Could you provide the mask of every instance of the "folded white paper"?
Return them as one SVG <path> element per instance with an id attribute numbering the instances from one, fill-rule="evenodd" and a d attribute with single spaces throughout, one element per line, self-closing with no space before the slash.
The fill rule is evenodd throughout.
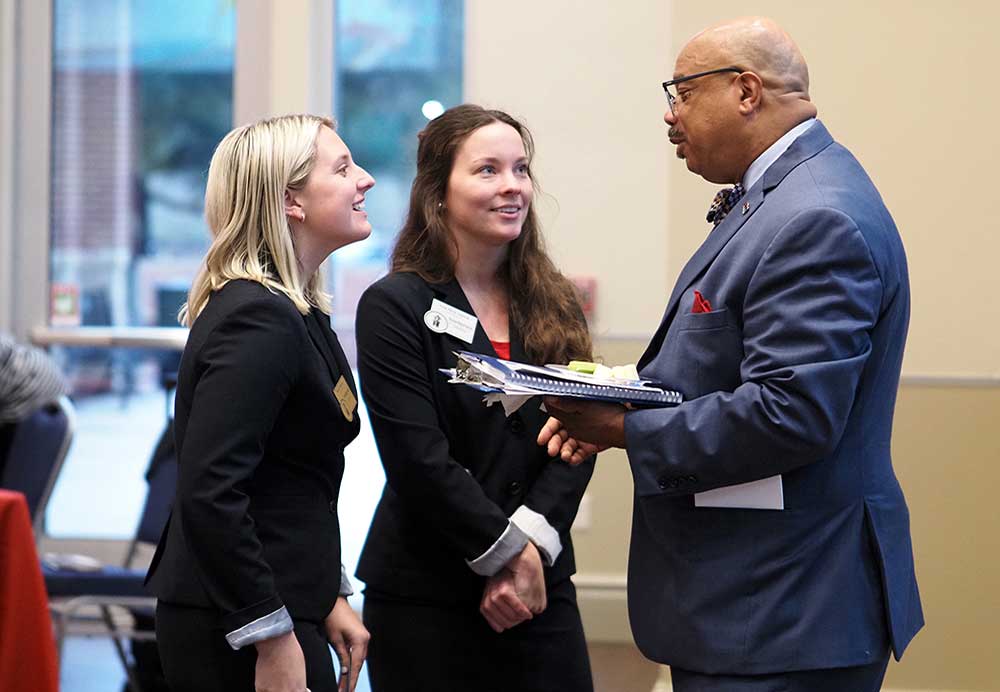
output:
<path id="1" fill-rule="evenodd" d="M 694 494 L 695 507 L 734 508 L 784 510 L 782 478 L 780 474 L 755 481 L 730 486 L 726 486 Z"/>
<path id="2" fill-rule="evenodd" d="M 528 394 L 514 395 L 502 393 L 487 393 L 484 398 L 484 401 L 488 407 L 498 402 L 502 405 L 507 418 L 522 407 L 527 401 L 535 396 L 535 394 Z"/>

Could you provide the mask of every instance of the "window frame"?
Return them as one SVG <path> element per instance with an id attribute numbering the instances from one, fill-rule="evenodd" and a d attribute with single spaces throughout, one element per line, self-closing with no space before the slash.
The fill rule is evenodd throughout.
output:
<path id="1" fill-rule="evenodd" d="M 71 343 L 87 338 L 86 328 L 61 330 L 55 337 L 49 327 L 49 299 L 51 212 L 51 128 L 54 3 L 29 0 L 12 0 L 0 3 L 0 328 L 25 341 L 36 339 L 55 344 L 62 338 Z M 301 0 L 292 4 L 235 0 L 236 24 L 234 63 L 233 125 L 273 114 L 289 112 L 333 113 L 334 0 Z M 42 550 L 84 552 L 109 561 L 117 560 L 128 543 L 125 539 L 47 539 Z M 149 328 L 116 327 L 117 334 L 149 333 Z"/>
<path id="2" fill-rule="evenodd" d="M 33 329 L 47 326 L 50 236 L 52 41 L 53 3 L 14 0 L 0 4 L 0 173 L 0 285 L 0 327 L 23 340 L 31 339 Z M 306 0 L 295 3 L 263 3 L 252 0 L 235 0 L 237 19 L 234 62 L 234 125 L 278 112 L 333 112 L 334 0 Z"/>

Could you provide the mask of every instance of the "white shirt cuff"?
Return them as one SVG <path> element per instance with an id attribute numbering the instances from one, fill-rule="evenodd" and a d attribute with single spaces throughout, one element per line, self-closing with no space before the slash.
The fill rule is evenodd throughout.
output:
<path id="1" fill-rule="evenodd" d="M 510 560 L 521 552 L 528 543 L 529 538 L 522 530 L 513 523 L 509 523 L 507 528 L 489 549 L 481 555 L 473 560 L 465 560 L 470 568 L 476 573 L 483 576 L 492 576 L 501 570 Z"/>
<path id="2" fill-rule="evenodd" d="M 353 588 L 345 568 L 343 564 L 341 566 L 341 583 L 339 591 L 339 596 L 351 596 L 354 592 Z"/>
<path id="3" fill-rule="evenodd" d="M 525 505 L 521 505 L 510 518 L 511 522 L 524 532 L 540 552 L 543 561 L 546 566 L 552 566 L 561 552 L 562 547 L 560 536 L 543 515 L 529 508 Z"/>
<path id="4" fill-rule="evenodd" d="M 284 606 L 279 609 L 252 622 L 226 635 L 226 639 L 232 649 L 237 650 L 246 645 L 285 634 L 293 630 L 293 623 L 287 610 Z"/>

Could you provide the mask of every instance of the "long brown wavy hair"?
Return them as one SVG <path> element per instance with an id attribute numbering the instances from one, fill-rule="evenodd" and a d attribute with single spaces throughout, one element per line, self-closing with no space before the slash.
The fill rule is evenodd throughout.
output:
<path id="1" fill-rule="evenodd" d="M 443 283 L 453 279 L 457 245 L 448 226 L 444 204 L 446 190 L 458 148 L 476 130 L 496 122 L 507 124 L 516 130 L 521 137 L 530 166 L 534 151 L 533 139 L 525 126 L 506 113 L 470 104 L 450 108 L 432 121 L 418 135 L 417 170 L 411 189 L 409 207 L 405 222 L 397 238 L 391 257 L 391 271 L 412 272 L 431 283 Z M 592 359 L 591 337 L 573 285 L 556 268 L 546 252 L 534 207 L 530 206 L 518 238 L 510 243 L 507 259 L 499 270 L 510 293 L 510 317 L 513 327 L 520 336 L 529 360 L 535 363 L 565 363 L 572 359 Z"/>

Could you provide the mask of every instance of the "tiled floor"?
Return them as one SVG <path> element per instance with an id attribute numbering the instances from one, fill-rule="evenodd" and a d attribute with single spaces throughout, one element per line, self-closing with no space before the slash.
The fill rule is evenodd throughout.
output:
<path id="1" fill-rule="evenodd" d="M 61 673 L 61 692 L 122 692 L 124 676 L 110 641 L 106 638 L 90 637 L 70 637 L 66 643 L 64 653 L 65 658 Z M 658 668 L 643 657 L 633 646 L 614 644 L 595 644 L 590 647 L 595 686 L 595 692 L 649 692 L 653 687 Z M 363 677 L 357 688 L 358 692 L 370 692 L 364 672 Z"/>

